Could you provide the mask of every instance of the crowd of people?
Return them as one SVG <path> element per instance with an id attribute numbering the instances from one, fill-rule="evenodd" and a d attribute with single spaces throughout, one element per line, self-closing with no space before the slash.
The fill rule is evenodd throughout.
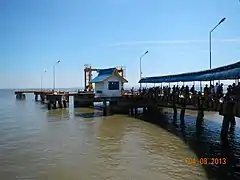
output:
<path id="1" fill-rule="evenodd" d="M 234 82 L 233 84 L 228 86 L 227 89 L 226 93 L 224 93 L 224 87 L 223 83 L 219 84 L 218 82 L 217 84 L 208 86 L 207 83 L 203 90 L 203 92 L 199 91 L 198 92 L 193 84 L 190 88 L 187 84 L 186 86 L 182 85 L 181 87 L 177 85 L 175 85 L 172 87 L 168 86 L 164 86 L 160 87 L 160 86 L 155 87 L 138 89 L 136 92 L 133 87 L 131 90 L 132 95 L 133 94 L 135 93 L 139 95 L 145 95 L 153 97 L 161 97 L 166 100 L 170 100 L 173 96 L 177 97 L 177 100 L 182 97 L 184 97 L 190 99 L 198 95 L 202 96 L 205 101 L 219 101 L 225 95 L 232 98 L 237 101 L 239 101 L 240 99 L 240 82 L 236 85 Z"/>

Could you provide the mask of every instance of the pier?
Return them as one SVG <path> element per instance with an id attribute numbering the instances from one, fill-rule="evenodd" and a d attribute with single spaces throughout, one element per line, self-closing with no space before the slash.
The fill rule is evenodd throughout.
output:
<path id="1" fill-rule="evenodd" d="M 197 119 L 201 124 L 204 119 L 204 111 L 216 111 L 223 116 L 221 139 L 226 139 L 230 125 L 233 126 L 236 124 L 235 117 L 240 117 L 240 90 L 240 84 L 231 86 L 229 86 L 226 95 L 222 91 L 211 94 L 212 85 L 210 83 L 210 88 L 204 88 L 204 92 L 202 92 L 202 81 L 208 81 L 232 79 L 240 79 L 240 62 L 237 63 L 209 70 L 167 76 L 151 77 L 142 78 L 138 83 L 169 83 L 169 86 L 165 87 L 160 86 L 147 89 L 140 89 L 136 91 L 131 90 L 131 94 L 124 91 L 123 84 L 127 82 L 124 75 L 123 69 L 112 68 L 106 69 L 93 69 L 87 66 L 84 70 L 85 76 L 85 91 L 69 92 L 48 90 L 44 91 L 28 90 L 23 90 L 15 91 L 16 97 L 18 99 L 26 99 L 25 93 L 32 93 L 35 95 L 35 99 L 37 102 L 40 95 L 41 102 L 47 104 L 48 110 L 59 108 L 67 108 L 69 101 L 69 97 L 73 95 L 74 101 L 74 107 L 93 107 L 94 102 L 102 102 L 103 115 L 105 116 L 109 114 L 128 114 L 133 115 L 138 113 L 138 109 L 142 108 L 144 113 L 149 111 L 153 113 L 160 111 L 159 109 L 165 107 L 172 108 L 173 112 L 173 118 L 177 120 L 177 115 L 180 114 L 180 124 L 183 125 L 185 124 L 184 118 L 186 109 L 196 110 L 198 112 Z M 188 86 L 186 86 L 182 89 L 180 89 L 174 85 L 171 89 L 170 83 L 179 82 L 190 82 L 193 81 L 200 81 L 201 91 L 190 90 Z M 98 76 L 92 79 L 92 70 L 99 72 Z M 95 92 L 92 91 L 92 84 L 95 84 Z"/>
<path id="2" fill-rule="evenodd" d="M 36 102 L 39 101 L 47 105 L 48 110 L 60 108 L 67 108 L 69 102 L 69 98 L 70 96 L 74 96 L 74 107 L 89 107 L 93 106 L 94 98 L 94 93 L 92 92 L 83 91 L 75 92 L 60 91 L 46 90 L 17 90 L 15 91 L 16 99 L 19 100 L 25 100 L 26 98 L 26 94 L 34 94 L 34 98 Z M 40 100 L 39 98 L 40 96 Z"/>
<path id="3" fill-rule="evenodd" d="M 184 123 L 185 110 L 189 108 L 194 109 L 198 111 L 198 115 L 197 120 L 203 121 L 204 115 L 204 111 L 218 111 L 223 117 L 221 135 L 221 140 L 226 140 L 228 136 L 229 126 L 236 126 L 235 117 L 240 117 L 240 85 L 239 81 L 240 77 L 240 62 L 220 67 L 213 69 L 203 71 L 186 73 L 165 76 L 149 77 L 142 78 L 138 83 L 169 83 L 169 86 L 165 87 L 164 90 L 160 88 L 163 92 L 161 103 L 163 103 L 163 106 L 169 106 L 173 107 L 174 117 L 176 117 L 177 109 L 180 105 L 180 118 L 181 124 L 185 124 Z M 194 84 L 191 89 L 187 86 L 183 86 L 180 91 L 180 89 L 174 85 L 171 89 L 170 83 L 187 82 L 194 82 L 198 81 L 200 85 L 200 92 L 195 91 Z M 226 93 L 224 95 L 223 88 L 223 84 L 220 84 L 221 80 L 237 80 L 238 84 L 233 83 L 233 84 L 228 86 Z M 159 98 L 159 88 L 152 88 L 150 92 L 150 97 L 154 97 L 154 101 Z M 204 87 L 204 91 L 202 93 L 202 81 L 209 81 L 211 85 Z M 219 83 L 214 86 L 211 82 L 216 81 L 216 79 Z"/>

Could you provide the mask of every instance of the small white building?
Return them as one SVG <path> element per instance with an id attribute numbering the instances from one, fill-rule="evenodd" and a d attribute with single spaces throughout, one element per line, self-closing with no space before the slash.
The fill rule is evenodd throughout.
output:
<path id="1" fill-rule="evenodd" d="M 115 68 L 108 68 L 110 69 L 104 69 L 100 70 L 99 69 L 98 76 L 94 78 L 91 82 L 92 83 L 94 83 L 95 87 L 95 95 L 99 97 L 120 97 L 122 94 L 123 84 L 129 82 L 119 74 L 117 69 Z"/>

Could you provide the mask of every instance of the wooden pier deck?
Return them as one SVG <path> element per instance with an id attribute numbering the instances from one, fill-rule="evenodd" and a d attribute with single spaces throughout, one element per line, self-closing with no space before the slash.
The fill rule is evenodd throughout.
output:
<path id="1" fill-rule="evenodd" d="M 45 90 L 18 90 L 14 91 L 15 96 L 17 94 L 54 94 L 52 93 L 59 94 L 69 94 L 69 96 L 73 96 L 77 94 L 95 94 L 92 92 L 87 92 L 83 91 L 79 92 L 75 91 L 73 92 L 65 91 L 61 91 Z"/>
<path id="2" fill-rule="evenodd" d="M 46 90 L 17 90 L 13 93 L 18 94 L 33 94 L 37 93 L 38 94 L 43 94 L 41 93 L 46 94 L 51 94 L 55 92 L 59 93 L 60 94 L 66 93 L 66 91 L 60 91 Z"/>

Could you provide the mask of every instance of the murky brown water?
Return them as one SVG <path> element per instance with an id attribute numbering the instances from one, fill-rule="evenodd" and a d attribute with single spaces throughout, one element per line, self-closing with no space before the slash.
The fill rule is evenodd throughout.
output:
<path id="1" fill-rule="evenodd" d="M 48 112 L 43 108 L 41 104 L 36 104 L 31 97 L 27 97 L 27 101 L 15 101 L 13 96 L 8 94 L 0 96 L 0 179 L 6 180 L 19 179 L 79 180 L 106 179 L 122 180 L 129 179 L 144 180 L 148 179 L 155 180 L 171 180 L 184 179 L 188 180 L 207 179 L 202 166 L 198 165 L 190 166 L 185 163 L 185 159 L 191 157 L 196 157 L 187 145 L 179 138 L 163 129 L 143 121 L 123 115 L 117 115 L 105 117 L 99 116 L 99 110 L 83 109 L 74 109 L 72 108 Z"/>

